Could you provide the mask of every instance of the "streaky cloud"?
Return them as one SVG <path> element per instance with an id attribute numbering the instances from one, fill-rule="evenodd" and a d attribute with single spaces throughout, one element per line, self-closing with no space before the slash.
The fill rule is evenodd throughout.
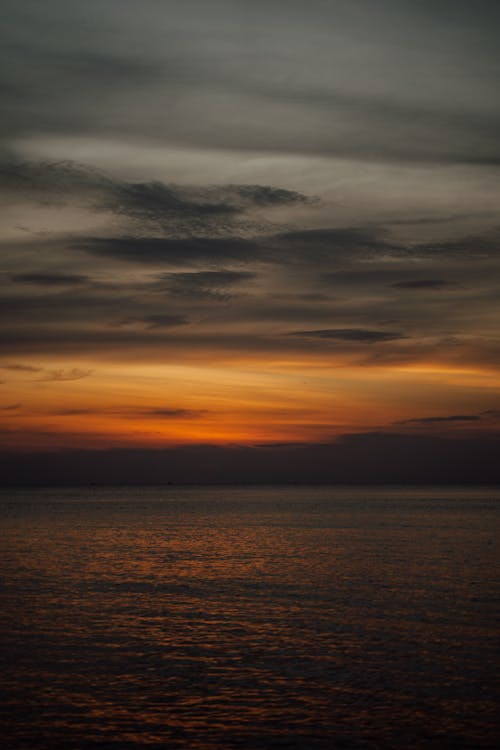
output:
<path id="1" fill-rule="evenodd" d="M 156 407 L 146 408 L 132 408 L 124 406 L 125 407 L 93 408 L 80 408 L 58 409 L 49 412 L 53 416 L 89 416 L 104 415 L 121 419 L 130 420 L 153 419 L 161 420 L 194 419 L 202 417 L 208 413 L 208 410 L 200 410 L 176 407 L 172 407 L 160 408 Z"/>
<path id="2" fill-rule="evenodd" d="M 25 284 L 29 284 L 37 286 L 68 286 L 85 284 L 89 281 L 89 277 L 81 274 L 68 274 L 46 273 L 41 271 L 39 272 L 16 274 L 11 276 L 11 280 L 17 283 Z"/>
<path id="3" fill-rule="evenodd" d="M 130 317 L 122 319 L 115 324 L 118 328 L 142 324 L 147 330 L 164 329 L 168 329 L 186 325 L 190 322 L 189 318 L 184 315 L 172 313 L 154 313 L 138 317 Z"/>
<path id="4" fill-rule="evenodd" d="M 330 329 L 308 330 L 291 332 L 287 335 L 301 337 L 307 337 L 330 340 L 334 340 L 369 343 L 373 343 L 391 341 L 406 338 L 404 334 L 397 332 L 380 331 L 363 329 L 347 328 L 345 329 Z"/>
<path id="5" fill-rule="evenodd" d="M 17 372 L 27 372 L 34 373 L 41 372 L 42 368 L 34 366 L 18 363 L 4 363 L 0 364 L 0 368 L 6 370 Z"/>
<path id="6" fill-rule="evenodd" d="M 137 410 L 134 412 L 124 413 L 124 416 L 128 418 L 143 418 L 143 417 L 160 419 L 193 419 L 201 417 L 207 414 L 207 410 L 199 410 L 183 408 L 151 408 L 149 409 Z"/>
<path id="7" fill-rule="evenodd" d="M 443 287 L 450 286 L 450 282 L 440 279 L 415 279 L 411 280 L 407 280 L 396 282 L 390 285 L 394 288 L 411 290 L 432 289 L 442 289 Z"/>
<path id="8" fill-rule="evenodd" d="M 11 159 L 0 163 L 0 191 L 7 200 L 30 200 L 43 205 L 82 205 L 93 211 L 113 214 L 130 223 L 161 228 L 170 234 L 180 233 L 226 234 L 242 223 L 249 224 L 252 211 L 264 208 L 310 204 L 316 200 L 297 191 L 265 185 L 235 185 L 190 186 L 169 184 L 160 181 L 136 182 L 120 180 L 94 168 L 69 161 L 55 162 L 29 162 Z"/>
<path id="9" fill-rule="evenodd" d="M 216 270 L 210 271 L 164 273 L 158 277 L 162 287 L 171 294 L 175 296 L 199 299 L 208 299 L 226 301 L 235 296 L 235 289 L 255 279 L 258 274 L 248 271 Z"/>
<path id="10" fill-rule="evenodd" d="M 482 417 L 479 415 L 463 415 L 438 416 L 431 416 L 427 417 L 413 418 L 396 422 L 396 424 L 422 424 L 422 425 L 443 423 L 466 422 L 471 422 L 480 421 Z"/>
<path id="11" fill-rule="evenodd" d="M 41 382 L 61 382 L 79 380 L 88 377 L 92 374 L 92 370 L 85 370 L 77 368 L 73 368 L 68 370 L 58 369 L 49 371 L 37 380 Z"/>
<path id="12" fill-rule="evenodd" d="M 231 261 L 243 263 L 263 257 L 264 251 L 255 241 L 237 237 L 228 238 L 196 237 L 187 238 L 123 237 L 105 238 L 89 237 L 83 238 L 72 246 L 76 249 L 99 256 L 112 258 L 133 263 L 187 266 L 198 263 L 207 264 L 225 263 Z"/>
<path id="13" fill-rule="evenodd" d="M 146 323 L 148 328 L 153 329 L 170 328 L 185 325 L 189 322 L 185 316 L 172 314 L 154 314 L 143 317 L 142 321 Z"/>

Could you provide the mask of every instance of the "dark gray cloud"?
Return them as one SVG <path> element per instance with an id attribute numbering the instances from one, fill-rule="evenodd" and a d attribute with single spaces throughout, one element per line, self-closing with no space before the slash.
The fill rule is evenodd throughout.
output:
<path id="1" fill-rule="evenodd" d="M 115 237 L 87 237 L 75 244 L 74 248 L 93 254 L 138 263 L 168 264 L 172 265 L 238 263 L 262 262 L 267 263 L 330 266 L 336 266 L 362 259 L 369 260 L 392 254 L 402 257 L 408 256 L 408 249 L 384 239 L 377 230 L 354 228 L 332 228 L 329 229 L 293 231 L 247 238 L 238 236 L 226 237 L 155 237 L 143 236 Z"/>
<path id="2" fill-rule="evenodd" d="M 166 419 L 177 419 L 181 418 L 184 419 L 197 418 L 206 413 L 204 410 L 196 410 L 181 408 L 153 408 L 145 410 L 138 411 L 136 416 L 143 416 L 151 418 Z"/>
<path id="3" fill-rule="evenodd" d="M 200 263 L 205 265 L 225 263 L 232 261 L 243 263 L 258 260 L 264 256 L 264 249 L 255 241 L 237 237 L 225 238 L 198 237 L 184 238 L 128 237 L 94 238 L 88 237 L 75 244 L 74 248 L 94 255 L 143 264 L 186 266 Z"/>
<path id="4" fill-rule="evenodd" d="M 436 270 L 452 272 L 455 264 L 460 270 L 463 263 L 474 263 L 476 268 L 469 266 L 467 273 L 476 273 L 482 263 L 500 260 L 500 232 L 497 228 L 480 235 L 462 235 L 455 239 L 438 242 L 397 242 L 388 238 L 380 228 L 352 228 L 301 232 L 284 235 L 282 238 L 293 245 L 310 245 L 313 249 L 313 253 L 322 250 L 324 259 L 336 252 L 340 260 L 344 263 L 350 259 L 357 261 L 391 260 L 391 265 L 385 264 L 381 267 L 374 264 L 360 268 L 347 268 L 331 274 L 325 269 L 325 280 L 336 281 L 377 282 L 395 284 L 399 282 L 432 283 L 440 282 L 452 283 L 448 280 L 428 275 Z"/>
<path id="5" fill-rule="evenodd" d="M 251 272 L 243 271 L 219 270 L 221 271 L 205 271 L 182 273 L 175 273 L 163 274 L 159 278 L 173 284 L 174 282 L 182 285 L 206 288 L 217 288 L 239 285 L 255 278 L 256 274 Z"/>
<path id="6" fill-rule="evenodd" d="M 188 324 L 188 319 L 182 315 L 168 314 L 150 314 L 139 320 L 145 323 L 149 329 L 155 329 L 170 328 Z"/>
<path id="7" fill-rule="evenodd" d="M 115 182 L 105 193 L 101 203 L 97 204 L 97 208 L 144 222 L 158 223 L 171 231 L 175 228 L 181 229 L 185 227 L 194 232 L 210 228 L 212 232 L 229 230 L 239 216 L 252 209 L 306 203 L 311 199 L 297 192 L 268 186 L 250 185 L 232 185 L 196 189 L 164 184 L 159 182 L 141 183 L 125 183 L 119 184 Z"/>
<path id="8" fill-rule="evenodd" d="M 13 198 L 22 197 L 29 198 L 45 203 L 59 203 L 67 201 L 71 196 L 76 195 L 83 199 L 100 191 L 113 190 L 115 182 L 98 170 L 68 161 L 55 162 L 51 161 L 24 161 L 17 158 L 13 155 L 6 155 L 0 163 L 0 190 Z"/>
<path id="9" fill-rule="evenodd" d="M 467 341 L 450 343 L 445 341 L 396 338 L 386 338 L 387 332 L 376 331 L 373 338 L 349 338 L 328 338 L 271 332 L 270 322 L 264 320 L 260 326 L 242 317 L 236 320 L 226 312 L 224 320 L 178 328 L 123 327 L 75 328 L 70 332 L 49 326 L 35 326 L 14 331 L 0 330 L 0 351 L 20 354 L 63 356 L 69 358 L 91 355 L 100 359 L 130 362 L 131 358 L 140 358 L 141 362 L 203 361 L 216 359 L 222 363 L 246 356 L 265 357 L 271 355 L 309 354 L 322 351 L 326 357 L 329 352 L 336 357 L 344 353 L 350 362 L 362 365 L 399 364 L 426 361 L 438 351 L 439 361 L 456 363 L 487 362 L 497 367 L 500 360 L 500 348 L 490 350 L 480 342 L 474 342 L 474 347 Z"/>
<path id="10" fill-rule="evenodd" d="M 146 221 L 158 221 L 171 220 L 178 217 L 187 217 L 195 221 L 199 220 L 201 227 L 203 222 L 209 220 L 215 216 L 227 216 L 237 213 L 238 209 L 230 202 L 212 201 L 190 198 L 186 195 L 182 196 L 177 189 L 158 182 L 114 185 L 104 197 L 103 201 L 98 207 L 111 212 Z"/>
<path id="11" fill-rule="evenodd" d="M 352 342 L 365 343 L 371 344 L 381 342 L 392 341 L 405 338 L 404 334 L 398 332 L 380 331 L 361 329 L 323 329 L 321 330 L 308 330 L 291 332 L 289 335 L 293 336 Z"/>
<path id="12" fill-rule="evenodd" d="M 167 356 L 189 356 L 197 350 L 202 358 L 211 349 L 230 358 L 243 350 L 262 353 L 273 351 L 317 352 L 321 349 L 345 354 L 366 365 L 432 361 L 499 364 L 496 317 L 500 255 L 497 234 L 490 232 L 478 237 L 462 236 L 452 242 L 403 244 L 392 240 L 377 227 L 336 227 L 312 230 L 294 230 L 247 236 L 151 236 L 146 234 L 86 237 L 32 237 L 15 245 L 3 242 L 4 272 L 2 278 L 0 346 L 8 363 L 18 355 L 91 353 L 120 358 L 132 350 L 151 360 Z M 446 294 L 410 293 L 445 290 Z"/>
<path id="13" fill-rule="evenodd" d="M 10 404 L 2 406 L 0 406 L 0 410 L 9 412 L 12 411 L 16 411 L 22 408 L 23 404 L 19 402 L 19 403 Z"/>
<path id="14" fill-rule="evenodd" d="M 466 422 L 475 422 L 481 420 L 481 415 L 468 415 L 460 415 L 438 416 L 414 418 L 397 422 L 396 424 L 419 424 L 424 425 L 445 423 Z"/>
<path id="15" fill-rule="evenodd" d="M 447 281 L 440 279 L 414 279 L 410 280 L 406 280 L 393 283 L 391 286 L 398 289 L 418 290 L 425 289 L 441 289 L 446 286 L 451 285 Z"/>
<path id="16" fill-rule="evenodd" d="M 37 286 L 71 286 L 84 284 L 89 281 L 89 277 L 81 274 L 67 274 L 47 273 L 40 271 L 38 272 L 15 274 L 10 278 L 13 282 L 24 284 L 29 284 Z"/>
<path id="17" fill-rule="evenodd" d="M 499 296 L 496 281 L 500 272 L 500 256 L 491 251 L 488 256 L 477 259 L 477 244 L 466 237 L 444 245 L 429 257 L 426 245 L 405 246 L 386 240 L 379 230 L 354 228 L 283 232 L 250 238 L 234 237 L 102 237 L 52 241 L 42 238 L 23 243 L 21 252 L 4 245 L 10 271 L 3 281 L 31 276 L 25 269 L 25 256 L 36 258 L 35 278 L 85 277 L 88 281 L 65 288 L 65 284 L 33 284 L 33 290 L 7 283 L 1 298 L 0 346 L 9 360 L 21 354 L 94 351 L 122 358 L 128 347 L 154 360 L 163 353 L 216 350 L 230 355 L 237 351 L 316 351 L 322 346 L 357 357 L 366 364 L 408 362 L 438 358 L 442 361 L 498 363 L 499 355 L 494 309 Z M 409 290 L 432 291 L 439 280 L 451 294 L 409 294 Z M 481 237 L 482 246 L 495 249 L 495 236 Z M 393 286 L 411 281 L 410 288 Z"/>
<path id="18" fill-rule="evenodd" d="M 489 258 L 500 258 L 500 232 L 497 228 L 497 230 L 484 235 L 476 236 L 472 235 L 463 237 L 457 239 L 431 243 L 420 243 L 410 250 L 416 256 L 439 260 L 444 258 L 454 260 L 467 259 L 475 261 L 483 261 Z"/>
<path id="19" fill-rule="evenodd" d="M 115 0 L 103 4 L 88 0 L 84 10 L 53 0 L 41 7 L 29 0 L 19 4 L 6 0 L 0 48 L 2 57 L 4 112 L 2 127 L 5 137 L 78 134 L 92 137 L 153 138 L 163 143 L 281 152 L 304 152 L 381 159 L 499 164 L 500 111 L 497 103 L 498 55 L 494 32 L 500 21 L 498 8 L 486 1 L 474 5 L 474 12 L 448 3 L 382 2 L 378 3 L 314 0 L 306 6 L 295 2 L 253 3 L 251 9 L 244 0 L 179 3 L 174 0 L 167 5 L 145 0 L 140 14 Z"/>
<path id="20" fill-rule="evenodd" d="M 414 263 L 412 259 L 404 256 L 404 247 L 400 253 L 392 246 L 389 252 L 391 259 L 390 263 L 386 262 L 386 258 L 383 250 L 379 253 L 379 260 L 375 254 L 368 258 L 359 257 L 351 259 L 350 267 L 342 270 L 326 271 L 320 271 L 317 278 L 320 285 L 335 294 L 372 294 L 385 295 L 394 302 L 394 292 L 389 293 L 387 288 L 402 292 L 444 290 L 448 292 L 464 291 L 463 284 L 459 284 L 455 281 L 429 277 L 429 274 L 443 272 L 443 264 L 430 261 Z M 474 281 L 473 277 L 465 275 L 461 269 L 454 268 L 452 264 L 448 264 L 446 271 L 455 275 L 461 281 Z M 343 266 L 350 265 L 348 261 Z"/>
<path id="21" fill-rule="evenodd" d="M 76 286 L 74 292 L 49 289 L 34 295 L 20 294 L 10 290 L 0 301 L 0 310 L 6 323 L 34 326 L 50 323 L 64 329 L 65 326 L 73 324 L 91 325 L 122 321 L 124 312 L 143 314 L 145 307 L 135 300 L 134 296 L 121 290 L 87 290 L 80 292 L 80 287 Z M 147 313 L 155 304 L 151 302 L 146 307 Z"/>
<path id="22" fill-rule="evenodd" d="M 256 274 L 248 271 L 237 271 L 221 270 L 219 271 L 204 271 L 184 273 L 180 272 L 163 274 L 159 277 L 162 287 L 170 293 L 181 297 L 211 299 L 222 301 L 227 301 L 235 296 L 235 289 L 251 281 L 256 278 Z"/>
<path id="23" fill-rule="evenodd" d="M 329 341 L 351 353 L 359 345 L 359 357 L 371 357 L 370 362 L 411 361 L 431 354 L 436 346 L 440 357 L 497 362 L 498 352 L 492 318 L 492 303 L 499 298 L 493 279 L 500 270 L 499 231 L 449 240 L 402 243 L 376 225 L 280 230 L 256 224 L 251 217 L 265 207 L 304 208 L 311 200 L 300 192 L 264 185 L 181 186 L 157 181 L 129 181 L 71 162 L 37 162 L 5 158 L 0 175 L 0 190 L 17 200 L 58 207 L 68 204 L 97 214 L 111 213 L 108 227 L 91 235 L 75 229 L 67 240 L 61 235 L 1 246 L 6 259 L 2 279 L 34 287 L 29 290 L 6 288 L 0 304 L 4 319 L 0 340 L 13 351 L 74 351 L 78 348 L 120 351 L 130 345 L 149 352 L 155 348 L 226 347 L 268 351 L 273 347 L 305 350 Z M 411 295 L 408 291 L 454 290 L 452 295 Z M 238 323 L 253 331 L 238 341 Z M 354 107 L 355 95 L 346 93 L 342 103 Z M 386 343 L 367 354 L 365 344 Z M 480 327 L 468 311 L 472 304 Z M 122 68 L 111 65 L 111 78 Z M 82 70 L 91 71 L 93 65 L 85 63 Z"/>
<path id="24" fill-rule="evenodd" d="M 351 227 L 331 228 L 292 231 L 275 235 L 269 244 L 276 257 L 281 259 L 285 262 L 296 259 L 304 262 L 329 263 L 333 262 L 342 263 L 348 262 L 354 259 L 370 259 L 381 255 L 396 254 L 401 254 L 405 253 L 405 248 L 388 240 L 375 228 Z"/>
<path id="25" fill-rule="evenodd" d="M 207 232 L 217 235 L 234 230 L 241 221 L 248 222 L 247 214 L 256 209 L 305 204 L 310 203 L 312 199 L 295 191 L 263 185 L 232 185 L 200 187 L 173 185 L 157 181 L 147 182 L 133 182 L 121 181 L 95 169 L 71 162 L 25 162 L 11 158 L 0 164 L 0 192 L 5 196 L 5 200 L 31 200 L 43 205 L 61 205 L 76 204 L 97 212 L 107 212 L 122 218 L 126 223 L 134 222 L 140 226 L 160 227 L 171 235 L 176 233 L 203 234 Z"/>
<path id="26" fill-rule="evenodd" d="M 317 203 L 319 199 L 314 196 L 306 196 L 299 192 L 287 189 L 261 185 L 229 185 L 218 189 L 218 191 L 214 188 L 214 195 L 218 192 L 222 203 L 227 203 L 234 206 L 234 208 L 240 210 L 251 206 L 266 207 L 311 204 Z"/>
<path id="27" fill-rule="evenodd" d="M 113 408 L 87 408 L 81 409 L 77 408 L 63 409 L 53 411 L 49 413 L 54 416 L 81 416 L 106 415 L 124 419 L 136 420 L 141 419 L 175 420 L 180 419 L 197 419 L 207 414 L 207 410 L 198 410 L 175 407 L 156 408 L 158 407 L 143 408 L 115 407 Z"/>

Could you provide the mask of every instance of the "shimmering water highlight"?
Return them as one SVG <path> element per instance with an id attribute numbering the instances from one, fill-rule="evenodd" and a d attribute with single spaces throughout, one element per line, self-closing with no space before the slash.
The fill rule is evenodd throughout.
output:
<path id="1" fill-rule="evenodd" d="M 142 488 L 4 490 L 0 496 L 0 518 L 3 530 L 1 573 L 2 702 L 4 743 L 9 750 L 188 748 L 196 750 L 282 748 L 495 748 L 498 742 L 495 666 L 498 653 L 498 550 L 496 542 L 500 514 L 499 489 L 450 488 L 164 487 Z"/>

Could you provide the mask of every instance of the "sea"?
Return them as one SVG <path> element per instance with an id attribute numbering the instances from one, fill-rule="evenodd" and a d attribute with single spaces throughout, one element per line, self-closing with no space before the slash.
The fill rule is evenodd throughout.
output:
<path id="1" fill-rule="evenodd" d="M 499 747 L 499 557 L 500 487 L 164 486 L 4 489 L 0 493 L 1 551 L 0 555 L 1 747 L 7 750 L 262 750 L 475 749 Z"/>

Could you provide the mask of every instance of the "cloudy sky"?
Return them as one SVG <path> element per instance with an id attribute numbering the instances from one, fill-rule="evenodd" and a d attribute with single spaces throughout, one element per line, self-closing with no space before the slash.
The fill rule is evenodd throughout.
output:
<path id="1" fill-rule="evenodd" d="M 498 437 L 500 410 L 500 99 L 498 95 L 500 6 L 493 1 L 409 0 L 265 0 L 107 0 L 4 1 L 1 37 L 0 203 L 3 215 L 0 239 L 0 446 L 5 450 L 152 449 L 199 445 L 233 447 L 339 444 L 360 435 L 476 441 Z"/>

